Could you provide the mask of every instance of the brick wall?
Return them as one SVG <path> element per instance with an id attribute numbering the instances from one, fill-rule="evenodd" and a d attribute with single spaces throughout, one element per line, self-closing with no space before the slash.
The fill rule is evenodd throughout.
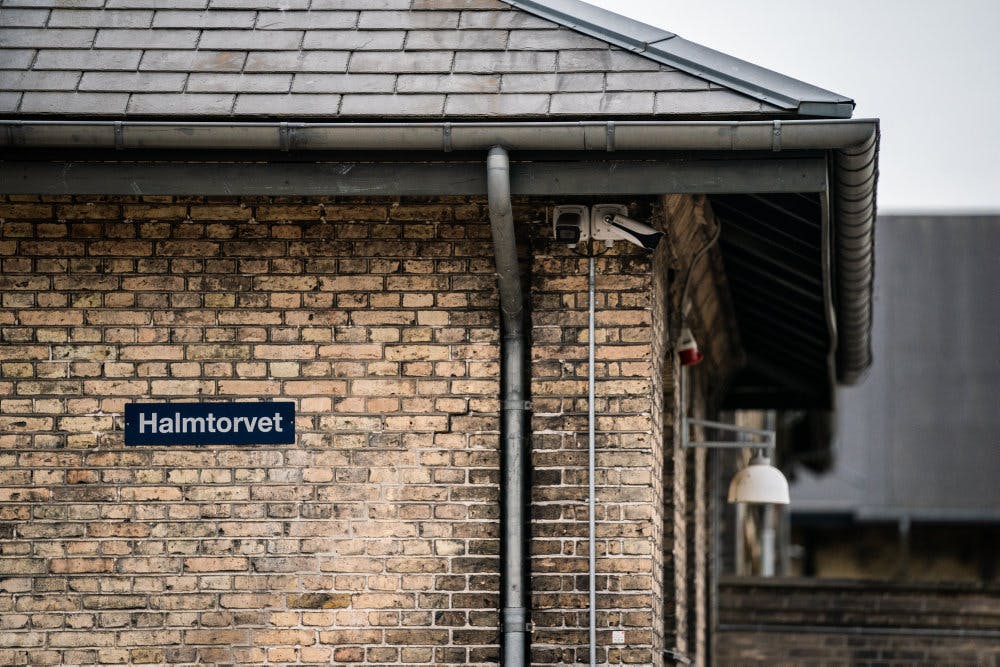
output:
<path id="1" fill-rule="evenodd" d="M 656 518 L 660 516 L 661 480 L 655 473 L 662 461 L 661 444 L 653 436 L 652 342 L 653 338 L 654 258 L 626 244 L 618 244 L 595 259 L 595 397 L 596 435 L 598 664 L 657 664 L 652 654 L 662 631 L 655 621 L 662 598 L 653 581 L 660 576 L 661 552 Z M 587 458 L 588 260 L 572 250 L 545 241 L 534 247 L 532 271 L 532 432 L 534 477 L 532 563 L 535 602 L 532 664 L 588 663 L 588 481 Z M 652 214 L 634 206 L 629 210 L 639 218 Z M 623 632 L 624 641 L 614 642 L 614 631 Z M 546 239 L 549 232 L 541 230 L 535 238 Z"/>
<path id="2" fill-rule="evenodd" d="M 995 586 L 926 585 L 798 579 L 765 581 L 723 578 L 719 593 L 719 623 L 716 664 L 786 666 L 806 664 L 904 666 L 911 667 L 941 665 L 976 667 L 1000 664 L 1000 590 Z"/>
<path id="3" fill-rule="evenodd" d="M 675 356 L 666 356 L 664 373 L 666 423 L 671 424 L 671 430 L 664 434 L 668 463 L 664 486 L 671 495 L 666 506 L 672 512 L 665 521 L 666 544 L 671 556 L 664 562 L 674 596 L 666 615 L 664 649 L 672 650 L 697 664 L 705 664 L 708 651 L 708 575 L 711 532 L 708 507 L 710 493 L 707 473 L 708 451 L 704 449 L 682 450 L 680 446 L 680 372 L 685 373 L 687 415 L 712 419 L 728 376 L 741 362 L 738 333 L 720 253 L 717 246 L 711 248 L 695 266 L 691 259 L 712 239 L 717 223 L 707 200 L 702 197 L 671 195 L 663 198 L 661 203 L 670 231 L 665 262 L 672 270 L 662 272 L 671 278 L 664 287 L 665 301 L 672 310 L 669 317 L 675 335 L 680 324 L 680 308 L 686 307 L 685 324 L 691 328 L 705 357 L 701 364 L 683 369 L 673 367 Z M 691 274 L 687 307 L 680 303 L 682 284 L 689 270 Z"/>
<path id="4" fill-rule="evenodd" d="M 472 663 L 496 659 L 497 591 L 497 307 L 488 227 L 480 203 L 206 201 L 205 200 L 12 201 L 2 207 L 2 296 L 0 503 L 3 542 L 0 557 L 3 664 L 184 663 Z M 250 399 L 279 396 L 297 402 L 298 444 L 291 447 L 123 448 L 122 405 L 132 400 Z"/>
<path id="5" fill-rule="evenodd" d="M 378 663 L 471 664 L 497 660 L 498 553 L 498 316 L 491 240 L 482 200 L 326 200 L 10 197 L 0 208 L 0 591 L 0 664 Z M 672 622 L 661 613 L 674 606 L 670 533 L 673 472 L 673 371 L 664 358 L 663 310 L 667 256 L 648 257 L 626 245 L 598 258 L 597 352 L 599 661 L 655 665 Z M 541 223 L 525 226 L 531 244 L 533 513 L 533 662 L 554 663 L 586 660 L 586 307 L 586 260 L 548 241 L 549 228 Z M 277 397 L 296 402 L 298 440 L 292 447 L 124 448 L 122 406 L 132 400 L 250 400 Z M 522 201 L 518 220 L 544 220 L 542 206 Z M 632 210 L 654 215 L 649 201 Z"/>

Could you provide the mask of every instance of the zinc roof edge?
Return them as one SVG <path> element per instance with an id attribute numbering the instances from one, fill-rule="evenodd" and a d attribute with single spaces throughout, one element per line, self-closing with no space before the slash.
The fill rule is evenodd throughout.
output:
<path id="1" fill-rule="evenodd" d="M 562 26 L 627 50 L 637 55 L 677 69 L 782 109 L 795 111 L 798 115 L 814 117 L 851 118 L 855 105 L 852 99 L 748 62 L 685 39 L 677 35 L 578 0 L 502 0 L 507 4 Z"/>

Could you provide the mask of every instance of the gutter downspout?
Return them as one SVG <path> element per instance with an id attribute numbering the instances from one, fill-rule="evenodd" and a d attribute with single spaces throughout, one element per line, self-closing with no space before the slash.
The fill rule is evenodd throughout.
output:
<path id="1" fill-rule="evenodd" d="M 510 190 L 510 171 L 507 151 L 498 145 L 490 149 L 487 160 L 487 188 L 489 211 L 498 280 L 501 316 L 501 514 L 502 518 L 501 573 L 501 664 L 507 667 L 521 667 L 527 664 L 529 623 L 527 606 L 526 545 L 527 507 L 526 502 L 525 423 L 528 404 L 525 398 L 525 343 L 523 297 L 516 247 Z"/>

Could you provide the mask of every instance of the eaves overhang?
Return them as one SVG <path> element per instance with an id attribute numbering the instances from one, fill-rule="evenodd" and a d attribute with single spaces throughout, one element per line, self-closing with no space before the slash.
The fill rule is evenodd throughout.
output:
<path id="1" fill-rule="evenodd" d="M 549 162 L 513 166 L 513 194 L 550 195 L 581 193 L 616 195 L 679 192 L 719 194 L 790 193 L 807 192 L 821 196 L 830 234 L 821 240 L 833 260 L 823 273 L 831 294 L 821 300 L 835 311 L 826 352 L 836 352 L 835 375 L 840 382 L 854 382 L 871 364 L 871 319 L 878 120 L 830 120 L 778 121 L 693 121 L 429 123 L 244 123 L 39 120 L 0 121 L 0 192 L 11 194 L 85 194 L 100 188 L 104 194 L 205 194 L 206 184 L 228 173 L 235 185 L 224 194 L 277 194 L 392 195 L 424 193 L 484 194 L 481 172 L 470 165 L 494 145 L 504 146 L 515 156 L 540 151 L 557 157 Z"/>
<path id="2" fill-rule="evenodd" d="M 784 75 L 690 41 L 668 31 L 654 27 L 578 0 L 503 0 L 509 5 L 668 66 L 804 117 L 850 118 L 855 106 L 852 99 Z"/>

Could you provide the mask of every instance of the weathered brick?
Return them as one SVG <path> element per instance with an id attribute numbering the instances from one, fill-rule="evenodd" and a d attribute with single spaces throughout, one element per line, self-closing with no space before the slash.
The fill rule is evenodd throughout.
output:
<path id="1" fill-rule="evenodd" d="M 243 557 L 193 557 L 184 559 L 184 566 L 185 570 L 195 572 L 241 571 L 246 570 L 249 564 L 248 559 Z"/>
<path id="2" fill-rule="evenodd" d="M 20 543 L 38 545 L 45 558 L 5 555 L 0 561 L 31 589 L 16 592 L 20 613 L 90 614 L 93 625 L 64 628 L 116 628 L 117 645 L 59 649 L 110 652 L 76 661 L 183 662 L 346 661 L 386 659 L 459 664 L 495 661 L 498 548 L 498 315 L 485 203 L 462 199 L 129 198 L 30 200 L 29 221 L 5 224 L 17 243 L 10 266 L 23 273 L 0 276 L 17 313 L 82 313 L 82 323 L 51 326 L 18 324 L 23 342 L 0 348 L 25 376 L 6 377 L 16 413 L 0 398 L 5 417 L 27 420 L 4 471 L 33 473 L 0 486 L 5 508 L 35 503 L 35 512 L 0 521 L 17 521 Z M 651 637 L 652 543 L 641 529 L 663 521 L 652 488 L 657 482 L 648 403 L 640 404 L 657 372 L 650 330 L 648 264 L 624 262 L 618 254 L 602 260 L 602 298 L 600 424 L 609 447 L 600 457 L 602 563 L 621 560 L 623 589 L 635 592 L 622 604 Z M 568 615 L 557 620 L 568 634 L 584 606 L 570 590 L 579 560 L 579 507 L 585 482 L 578 444 L 585 352 L 585 264 L 569 255 L 534 257 L 532 292 L 535 346 L 533 398 L 546 414 L 534 416 L 538 505 L 536 576 L 551 577 Z M 147 396 L 185 401 L 237 396 L 297 400 L 297 445 L 292 447 L 123 448 L 122 406 Z M 110 570 L 54 573 L 56 559 L 111 562 Z M 179 55 L 150 49 L 143 64 L 181 72 Z M 493 70 L 459 75 L 469 85 L 502 86 Z M 218 69 L 242 67 L 242 51 L 216 52 Z M 383 87 L 393 74 L 352 73 L 349 80 Z M 162 19 L 181 28 L 199 29 L 197 14 Z M 58 452 L 28 452 L 19 448 L 43 443 Z M 204 85 L 231 86 L 230 79 L 204 78 Z M 204 51 L 195 71 L 212 71 Z M 61 448 L 95 447 L 84 456 Z M 440 86 L 459 86 L 451 75 Z M 523 219 L 545 219 L 532 210 Z"/>

